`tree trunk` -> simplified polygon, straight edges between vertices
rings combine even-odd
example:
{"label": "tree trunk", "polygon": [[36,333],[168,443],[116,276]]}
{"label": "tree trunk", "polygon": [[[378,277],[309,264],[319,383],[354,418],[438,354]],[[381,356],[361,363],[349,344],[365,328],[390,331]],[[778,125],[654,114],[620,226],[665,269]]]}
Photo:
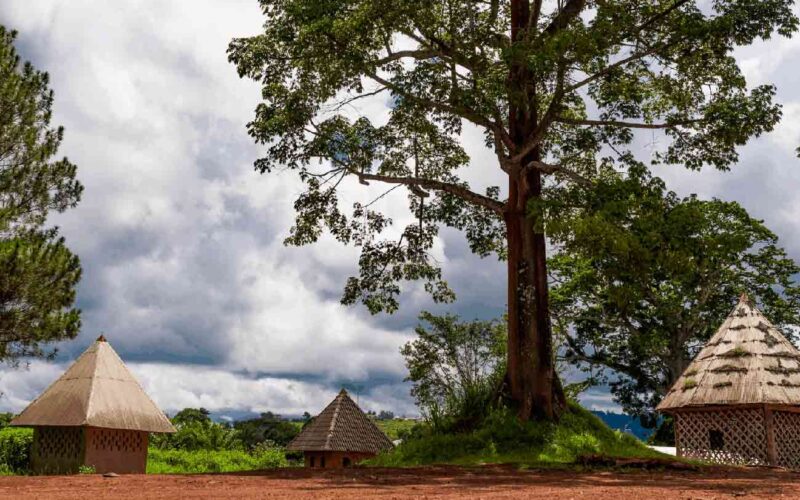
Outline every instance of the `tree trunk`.
{"label": "tree trunk", "polygon": [[534,217],[527,216],[528,202],[541,196],[541,173],[532,170],[518,180],[511,179],[509,187],[509,209],[506,214],[508,253],[508,331],[507,380],[511,402],[515,407],[521,420],[539,419],[544,420],[555,420],[566,403],[562,388],[555,369],[548,295],[545,236]]}
{"label": "tree trunk", "polygon": [[[508,255],[508,329],[507,382],[510,401],[523,421],[532,419],[555,420],[566,404],[564,393],[555,369],[547,280],[545,236],[541,224],[526,214],[530,201],[541,199],[542,189],[541,173],[534,169],[523,169],[522,173],[509,175],[509,197],[505,215]],[[532,72],[527,60],[512,58],[507,82],[509,95],[509,134],[518,147],[524,145],[536,127],[539,119],[536,77]],[[511,40],[516,41],[528,31],[531,16],[529,0],[512,0],[510,4],[511,18]],[[537,147],[521,163],[522,167],[532,160],[540,160],[540,152]]]}

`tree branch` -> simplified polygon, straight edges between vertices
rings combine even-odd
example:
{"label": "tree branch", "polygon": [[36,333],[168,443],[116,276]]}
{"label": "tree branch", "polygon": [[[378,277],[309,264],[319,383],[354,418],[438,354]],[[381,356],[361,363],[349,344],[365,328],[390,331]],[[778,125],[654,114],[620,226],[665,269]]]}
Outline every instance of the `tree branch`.
{"label": "tree branch", "polygon": [[543,32],[543,34],[550,36],[559,31],[567,27],[570,22],[578,16],[585,6],[587,0],[568,0],[566,4],[559,12]]}
{"label": "tree branch", "polygon": [[607,121],[603,120],[573,119],[558,117],[555,121],[566,124],[582,126],[607,126],[628,128],[649,129],[663,129],[674,128],[680,126],[684,126],[701,122],[704,120],[697,119],[671,123],[653,123],[655,124],[645,123],[630,122],[611,120]]}
{"label": "tree branch", "polygon": [[526,165],[525,168],[532,168],[549,175],[556,174],[562,174],[579,183],[585,186],[589,186],[593,183],[589,179],[569,169],[562,165],[549,164],[541,161],[532,161]]}
{"label": "tree branch", "polygon": [[500,137],[504,145],[511,151],[514,149],[514,144],[510,137],[501,124],[496,123],[477,113],[471,110],[463,108],[459,108],[443,103],[423,98],[407,92],[390,81],[383,78],[371,71],[364,72],[368,77],[390,89],[393,92],[403,97],[421,104],[441,111],[459,116],[475,124],[488,129]]}
{"label": "tree branch", "polygon": [[368,184],[368,181],[375,181],[393,184],[400,184],[408,186],[410,188],[422,188],[450,193],[469,202],[479,205],[496,213],[501,216],[505,210],[505,204],[497,200],[474,192],[462,186],[431,179],[408,177],[395,177],[386,175],[362,173],[348,168],[349,172],[357,176],[362,183]]}

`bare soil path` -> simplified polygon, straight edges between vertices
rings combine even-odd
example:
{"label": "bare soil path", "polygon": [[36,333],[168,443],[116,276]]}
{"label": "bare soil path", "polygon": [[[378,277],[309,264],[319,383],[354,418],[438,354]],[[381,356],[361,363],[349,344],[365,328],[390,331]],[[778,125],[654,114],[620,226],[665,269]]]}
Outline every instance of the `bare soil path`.
{"label": "bare soil path", "polygon": [[0,477],[0,499],[25,498],[58,499],[165,498],[173,499],[192,498],[303,498],[326,499],[375,498],[392,499],[419,498],[512,498],[585,499],[597,500],[612,499],[660,500],[667,499],[789,498],[800,499],[800,474],[781,470],[717,468],[700,472],[682,471],[603,471],[579,472],[564,470],[523,470],[502,466],[488,466],[477,468],[435,467],[404,469],[353,469],[337,471],[312,471],[304,469],[284,469],[235,474],[201,475],[134,475],[106,478],[99,476]]}

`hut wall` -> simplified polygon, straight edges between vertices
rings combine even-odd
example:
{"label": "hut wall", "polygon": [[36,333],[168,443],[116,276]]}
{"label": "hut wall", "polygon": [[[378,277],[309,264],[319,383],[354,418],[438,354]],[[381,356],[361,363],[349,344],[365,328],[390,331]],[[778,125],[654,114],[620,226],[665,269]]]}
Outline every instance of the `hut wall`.
{"label": "hut wall", "polygon": [[85,464],[94,467],[97,473],[113,472],[118,473],[145,473],[146,467],[148,440],[148,433],[141,431],[97,428],[88,427],[86,431],[86,443]]}
{"label": "hut wall", "polygon": [[717,463],[745,465],[764,465],[768,463],[767,448],[767,435],[763,408],[750,407],[740,408],[729,408],[694,410],[685,410],[675,413],[676,447],[679,456]]}
{"label": "hut wall", "polygon": [[357,465],[360,461],[376,456],[372,453],[333,451],[306,451],[304,454],[305,466],[311,468],[342,468]]}
{"label": "hut wall", "polygon": [[85,451],[85,430],[81,427],[53,426],[34,427],[34,436],[31,453],[31,469],[36,474],[61,474],[76,473],[84,462]]}
{"label": "hut wall", "polygon": [[800,469],[800,413],[783,411],[773,411],[773,424],[774,440],[776,448],[776,465],[794,469]]}

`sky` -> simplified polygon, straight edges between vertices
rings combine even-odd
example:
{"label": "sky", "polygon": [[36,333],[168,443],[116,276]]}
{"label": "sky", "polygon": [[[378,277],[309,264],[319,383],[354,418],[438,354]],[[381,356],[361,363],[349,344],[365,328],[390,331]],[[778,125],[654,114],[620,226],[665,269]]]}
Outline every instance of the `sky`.
{"label": "sky", "polygon": [[[61,344],[54,362],[35,360],[19,371],[0,366],[0,411],[19,412],[66,368],[101,332],[105,335],[158,405],[170,414],[184,407],[204,407],[223,417],[268,411],[288,415],[319,412],[343,385],[357,393],[362,408],[416,415],[399,347],[411,339],[419,311],[455,312],[466,319],[499,317],[505,308],[505,269],[502,263],[472,256],[461,234],[445,229],[433,250],[459,300],[450,306],[434,306],[418,285],[405,285],[400,309],[397,314],[372,316],[361,306],[342,306],[339,301],[346,278],[356,271],[358,252],[326,237],[313,246],[297,248],[282,245],[293,220],[293,201],[303,188],[291,173],[260,176],[251,166],[264,150],[252,142],[244,129],[261,97],[257,83],[239,79],[225,52],[231,38],[258,34],[264,20],[256,0],[90,1],[0,0],[0,24],[19,31],[17,47],[23,58],[49,73],[55,96],[53,123],[66,127],[61,153],[75,163],[85,190],[80,206],[51,218],[83,264],[83,278],[78,288],[77,306],[82,310],[83,329],[77,339]],[[675,167],[655,169],[676,192],[738,201],[775,231],[792,257],[800,261],[800,162],[793,153],[800,141],[800,38],[775,39],[736,52],[749,84],[776,83],[785,115],[778,128],[742,147],[740,163],[729,172],[691,172]],[[476,190],[497,180],[496,173],[480,167],[494,156],[483,148],[480,132],[467,126],[461,139],[475,166],[466,177]],[[402,227],[407,215],[403,190],[397,190],[376,204]],[[354,183],[344,186],[343,202],[369,201],[377,194]],[[593,390],[582,398],[593,409],[616,409],[608,393]],[[377,120],[386,115],[390,102],[374,98],[357,111]],[[640,141],[643,155],[661,139],[655,136]]]}

